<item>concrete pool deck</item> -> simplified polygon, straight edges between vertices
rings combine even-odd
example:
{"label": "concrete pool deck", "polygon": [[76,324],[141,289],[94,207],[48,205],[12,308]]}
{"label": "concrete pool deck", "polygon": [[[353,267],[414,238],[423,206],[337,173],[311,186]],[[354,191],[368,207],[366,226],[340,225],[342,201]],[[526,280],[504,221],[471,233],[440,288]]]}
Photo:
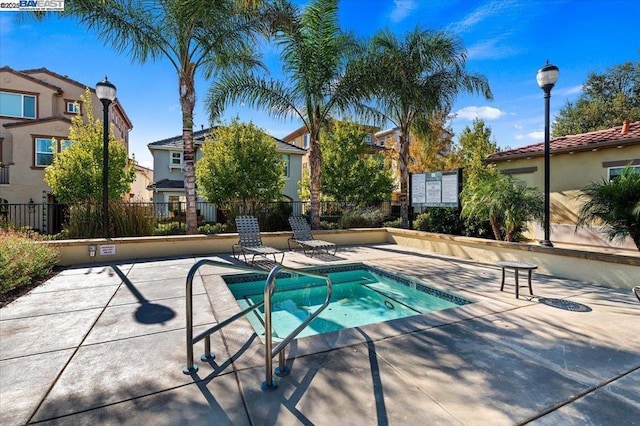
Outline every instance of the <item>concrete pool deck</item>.
{"label": "concrete pool deck", "polygon": [[[526,424],[555,425],[564,424],[640,425],[640,304],[629,290],[612,289],[534,273],[532,298],[524,286],[519,300],[514,298],[513,275],[508,273],[504,292],[500,292],[501,269],[492,264],[472,262],[391,244],[359,247],[340,247],[336,256],[307,257],[300,253],[286,253],[284,265],[295,268],[316,265],[364,262],[420,280],[435,287],[473,300],[477,303],[445,311],[293,341],[286,351],[291,374],[278,380],[278,390],[263,393],[260,386],[265,377],[264,346],[243,319],[212,336],[213,362],[199,361],[205,347],[201,342],[194,346],[199,372],[185,376],[185,280],[188,270],[202,257],[119,263],[110,265],[69,268],[0,310],[0,424],[141,424],[282,425]],[[234,309],[220,285],[220,275],[235,272],[222,267],[204,266],[195,277],[193,303],[196,334],[231,315]],[[210,259],[229,260],[229,255],[215,255]]]}

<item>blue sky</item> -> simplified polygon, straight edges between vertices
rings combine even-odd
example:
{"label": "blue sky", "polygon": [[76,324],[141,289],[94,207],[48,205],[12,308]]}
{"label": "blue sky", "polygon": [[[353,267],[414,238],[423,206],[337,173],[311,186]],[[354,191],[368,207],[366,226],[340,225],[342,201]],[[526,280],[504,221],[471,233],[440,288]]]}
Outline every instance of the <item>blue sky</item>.
{"label": "blue sky", "polygon": [[[366,38],[386,26],[400,36],[418,26],[425,29],[450,31],[460,37],[467,50],[469,71],[481,73],[487,77],[494,95],[493,102],[477,96],[460,95],[453,109],[457,118],[452,121],[455,136],[476,117],[483,118],[490,127],[499,146],[517,147],[543,141],[543,93],[536,83],[536,72],[548,60],[560,68],[559,80],[552,92],[551,109],[553,115],[567,102],[575,100],[581,94],[581,87],[590,72],[603,72],[614,65],[629,61],[640,61],[640,0],[507,0],[501,1],[447,0],[340,0],[341,27]],[[130,150],[142,165],[152,166],[147,144],[156,140],[181,134],[181,119],[175,70],[167,61],[142,64],[132,62],[126,54],[117,52],[71,20],[51,17],[43,22],[15,20],[18,12],[1,12],[0,17],[0,66],[9,66],[17,70],[44,67],[91,86],[103,79],[105,74],[117,86],[119,99],[134,125],[130,138]],[[297,120],[273,120],[264,112],[235,105],[225,111],[225,120],[238,115],[242,121],[252,121],[276,137],[282,137],[301,125]],[[196,130],[209,125],[203,102],[210,84],[200,74],[197,81]],[[279,69],[277,55],[273,49],[265,49],[265,61],[276,73]]]}

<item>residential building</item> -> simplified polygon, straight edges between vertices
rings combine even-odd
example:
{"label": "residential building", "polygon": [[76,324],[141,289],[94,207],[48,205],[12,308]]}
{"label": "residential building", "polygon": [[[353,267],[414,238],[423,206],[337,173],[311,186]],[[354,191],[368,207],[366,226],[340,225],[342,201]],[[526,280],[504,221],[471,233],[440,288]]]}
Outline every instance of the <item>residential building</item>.
{"label": "residential building", "polygon": [[135,179],[131,186],[130,192],[126,197],[129,201],[138,202],[153,202],[153,192],[150,188],[154,181],[153,179],[154,173],[152,169],[144,167],[136,163],[134,167],[135,169]]}
{"label": "residential building", "polygon": [[[578,213],[583,201],[578,197],[584,187],[593,182],[609,181],[619,174],[625,166],[629,165],[640,170],[640,121],[631,123],[626,120],[622,125],[604,130],[555,138],[550,141],[550,201],[551,242],[556,243],[566,243],[636,249],[630,238],[622,244],[609,243],[597,226],[576,228]],[[496,165],[501,172],[510,175],[529,186],[538,188],[542,191],[544,187],[544,142],[492,154],[486,159],[487,163]],[[543,230],[539,224],[532,224],[526,236],[532,239],[539,240],[543,239]]]}
{"label": "residential building", "polygon": [[[183,147],[182,134],[150,143],[147,145],[153,157],[154,183],[149,187],[153,192],[153,202],[158,203],[167,203],[167,207],[170,211],[173,205],[177,205],[186,201],[184,186],[183,161]],[[299,201],[298,192],[298,183],[301,179],[302,174],[302,157],[306,152],[302,149],[278,139],[274,138],[277,144],[277,148],[286,164],[285,171],[285,186],[282,194],[282,198],[289,201]],[[204,142],[206,137],[210,135],[212,129],[208,128],[197,131],[193,134],[196,151],[196,162],[203,156],[200,148]],[[215,210],[207,211],[202,210],[199,214],[207,221],[215,221]],[[205,202],[203,198],[198,197],[198,202]]]}
{"label": "residential building", "polygon": [[[0,199],[10,203],[27,203],[31,200],[37,203],[52,203],[56,201],[44,179],[44,171],[53,161],[54,152],[61,152],[71,142],[68,138],[72,117],[77,114],[81,114],[86,107],[80,99],[88,86],[77,81],[44,68],[18,71],[5,66],[0,68],[0,162],[3,166],[0,175]],[[123,142],[128,152],[129,134],[132,128],[132,124],[117,98],[110,106],[110,123],[117,139]],[[101,114],[103,108],[102,104],[95,94],[95,89],[90,87],[92,95],[92,107],[95,114]],[[51,142],[53,138],[57,141],[55,147]]]}

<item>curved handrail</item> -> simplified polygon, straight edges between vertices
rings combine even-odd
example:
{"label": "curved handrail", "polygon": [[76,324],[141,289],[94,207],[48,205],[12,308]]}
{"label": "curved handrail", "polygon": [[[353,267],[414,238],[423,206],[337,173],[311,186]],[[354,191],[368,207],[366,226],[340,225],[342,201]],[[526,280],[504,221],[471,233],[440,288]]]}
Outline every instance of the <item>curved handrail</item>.
{"label": "curved handrail", "polygon": [[[193,344],[205,339],[205,354],[200,358],[204,361],[209,360],[215,357],[210,348],[210,335],[234,321],[259,308],[264,305],[265,325],[265,349],[266,381],[261,385],[264,390],[274,389],[278,386],[273,380],[272,358],[279,353],[279,365],[277,374],[283,375],[287,373],[285,363],[284,348],[312,321],[329,305],[332,293],[332,282],[328,276],[321,274],[289,268],[279,265],[275,266],[270,272],[245,266],[241,266],[208,259],[202,259],[194,264],[189,271],[186,280],[186,323],[187,366],[183,368],[184,374],[193,374],[199,370],[193,359]],[[227,319],[193,337],[193,306],[192,295],[193,279],[198,269],[204,265],[215,265],[227,268],[267,275],[264,291],[263,301],[249,307]],[[310,316],[293,331],[273,348],[271,297],[276,288],[276,279],[279,272],[284,272],[306,276],[326,281],[327,289],[327,295],[324,303]]]}
{"label": "curved handrail", "polygon": [[207,259],[202,259],[194,264],[189,271],[187,276],[186,283],[186,340],[187,366],[183,368],[184,374],[192,374],[198,371],[198,366],[194,363],[193,350],[193,344],[205,338],[205,354],[200,358],[204,360],[211,359],[215,357],[210,348],[210,334],[216,331],[241,317],[262,306],[264,302],[253,305],[239,313],[199,334],[194,339],[193,332],[193,303],[192,298],[193,294],[193,279],[198,269],[204,265],[211,265],[220,266],[232,269],[257,273],[261,273],[267,275],[267,271],[257,269],[245,266],[236,265],[224,262]]}
{"label": "curved handrail", "polygon": [[635,295],[638,300],[640,301],[640,286],[637,286],[633,288],[632,291]]}
{"label": "curved handrail", "polygon": [[[284,376],[288,372],[285,365],[284,348],[312,321],[327,307],[330,302],[332,291],[332,283],[330,278],[326,275],[303,271],[285,267],[281,265],[277,265],[271,271],[268,276],[265,285],[264,292],[265,338],[265,353],[266,379],[262,386],[264,390],[276,389],[277,385],[273,380],[272,358],[279,353],[279,373]],[[327,287],[327,295],[324,303],[318,309],[287,336],[274,348],[272,340],[271,296],[275,290],[276,286],[276,277],[279,272],[285,272],[307,276],[318,279],[325,280]]]}

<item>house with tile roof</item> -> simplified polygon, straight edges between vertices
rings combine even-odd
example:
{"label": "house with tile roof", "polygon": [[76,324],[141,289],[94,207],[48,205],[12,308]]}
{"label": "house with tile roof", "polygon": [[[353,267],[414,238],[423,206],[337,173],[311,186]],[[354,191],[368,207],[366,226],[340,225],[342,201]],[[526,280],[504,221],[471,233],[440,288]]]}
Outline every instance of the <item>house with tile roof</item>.
{"label": "house with tile roof", "polygon": [[[44,171],[53,161],[54,152],[63,151],[69,143],[68,137],[72,117],[83,112],[86,107],[80,100],[87,85],[44,68],[24,70],[19,71],[3,65],[0,69],[0,164],[0,203],[6,204],[47,203],[57,202],[44,180]],[[133,126],[117,97],[110,107],[110,123],[117,139],[124,144],[128,152],[129,134]],[[41,231],[51,233],[58,232],[46,217],[35,221],[30,218],[29,223],[42,223]],[[103,109],[102,104],[95,94],[95,88],[91,88],[93,113],[99,116]],[[53,137],[57,141],[54,146],[51,142]]]}
{"label": "house with tile roof", "polygon": [[[577,221],[579,209],[583,202],[578,197],[582,188],[593,182],[612,179],[619,174],[625,166],[630,165],[640,171],[640,121],[634,122],[625,121],[622,125],[603,130],[554,138],[550,142],[550,206],[551,238],[552,242],[628,248],[635,249],[633,242],[627,240],[622,244],[608,243],[597,226],[580,228],[576,231],[575,225]],[[544,142],[492,154],[485,160],[489,164],[494,164],[502,173],[510,175],[529,186],[538,188],[542,191],[544,187]],[[536,240],[543,239],[543,231],[539,224],[532,224],[527,237]]]}
{"label": "house with tile roof", "polygon": [[[183,160],[183,147],[182,134],[146,144],[153,157],[154,183],[148,187],[153,191],[153,201],[159,206],[166,206],[164,214],[169,213],[185,203],[186,199],[184,187]],[[282,156],[285,163],[285,185],[281,198],[288,201],[299,201],[298,192],[298,184],[302,176],[302,158],[306,151],[294,145],[273,137],[276,142],[278,151]],[[211,134],[211,127],[193,132],[194,143],[196,151],[196,163],[202,156],[201,146],[205,142],[205,138]],[[205,200],[197,196],[199,214],[205,221],[216,221],[216,210],[212,206],[208,206]]]}

